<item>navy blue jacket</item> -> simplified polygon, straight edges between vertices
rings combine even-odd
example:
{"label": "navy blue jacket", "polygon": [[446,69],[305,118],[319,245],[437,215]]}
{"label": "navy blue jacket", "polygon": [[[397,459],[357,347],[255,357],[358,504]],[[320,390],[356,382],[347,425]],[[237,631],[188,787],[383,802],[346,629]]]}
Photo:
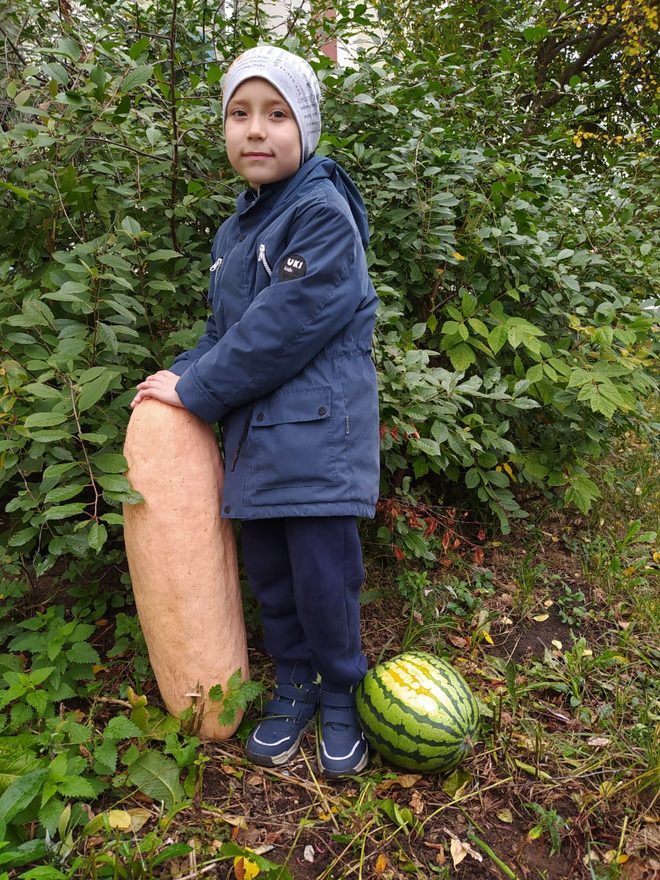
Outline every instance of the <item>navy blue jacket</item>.
{"label": "navy blue jacket", "polygon": [[237,212],[220,227],[213,242],[209,302],[212,312],[197,348],[178,356],[171,369],[181,377],[175,387],[184,405],[207,422],[222,422],[225,458],[225,484],[221,511],[225,517],[251,519],[285,516],[373,516],[378,492],[379,458],[377,383],[371,352],[377,297],[368,276],[365,255],[369,231],[364,205],[353,183],[337,163],[327,158],[311,157],[292,178],[245,192],[237,200]]}

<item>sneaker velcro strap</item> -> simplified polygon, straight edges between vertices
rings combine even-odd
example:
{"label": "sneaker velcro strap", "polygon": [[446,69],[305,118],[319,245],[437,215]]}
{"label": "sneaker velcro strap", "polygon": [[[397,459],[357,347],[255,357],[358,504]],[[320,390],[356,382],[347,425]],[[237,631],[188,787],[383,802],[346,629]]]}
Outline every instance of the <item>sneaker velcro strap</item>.
{"label": "sneaker velcro strap", "polygon": [[316,686],[298,687],[288,684],[277,684],[272,700],[268,701],[265,707],[265,717],[277,717],[291,719],[296,722],[301,720],[309,721],[315,713],[318,699],[318,690]]}
{"label": "sneaker velcro strap", "polygon": [[316,706],[318,701],[318,685],[312,684],[297,686],[287,683],[277,683],[275,688],[274,699],[280,698],[301,703],[308,703]]}
{"label": "sneaker velcro strap", "polygon": [[353,727],[359,730],[359,723],[353,706],[351,711],[346,707],[323,706],[322,717],[323,724],[330,723],[334,723],[341,724],[347,727]]}
{"label": "sneaker velcro strap", "polygon": [[288,701],[269,700],[266,704],[264,710],[264,718],[270,718],[274,717],[283,718],[288,718],[293,720],[297,720],[301,714],[298,708]]}
{"label": "sneaker velcro strap", "polygon": [[346,693],[321,690],[321,702],[324,708],[330,707],[353,708],[355,707],[355,695],[351,692]]}

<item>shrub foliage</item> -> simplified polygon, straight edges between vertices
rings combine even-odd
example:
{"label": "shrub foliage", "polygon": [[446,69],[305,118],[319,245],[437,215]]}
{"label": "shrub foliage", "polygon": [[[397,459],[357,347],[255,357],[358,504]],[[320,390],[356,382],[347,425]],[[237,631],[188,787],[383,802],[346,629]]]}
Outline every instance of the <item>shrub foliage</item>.
{"label": "shrub foliage", "polygon": [[[361,4],[338,5],[335,18],[294,14],[284,44],[308,53],[324,85],[324,129],[319,150],[340,160],[362,188],[374,231],[368,259],[382,302],[375,354],[380,376],[384,498],[389,506],[379,534],[413,558],[434,555],[430,521],[403,516],[401,510],[450,506],[489,508],[506,532],[510,518],[524,516],[524,486],[586,511],[598,495],[585,465],[608,448],[614,433],[644,417],[643,403],[653,386],[653,315],[641,306],[658,288],[657,204],[649,149],[655,85],[646,60],[653,50],[653,9],[634,5],[625,2],[619,19],[594,10],[552,12],[557,3],[515,4],[505,22],[484,3],[420,7],[382,2],[372,14]],[[146,373],[169,364],[177,352],[193,343],[203,324],[211,235],[231,210],[239,185],[223,153],[220,80],[228,59],[269,34],[258,5],[240,6],[229,20],[192,0],[154,4],[0,1],[0,39],[4,44],[0,74],[0,510],[0,558],[6,571],[47,572],[61,556],[87,567],[111,562],[118,546],[122,502],[138,502],[125,477],[121,447],[134,385]],[[332,35],[347,40],[361,36],[351,61],[339,68],[316,48]],[[592,55],[580,68],[573,53],[590,33]]]}

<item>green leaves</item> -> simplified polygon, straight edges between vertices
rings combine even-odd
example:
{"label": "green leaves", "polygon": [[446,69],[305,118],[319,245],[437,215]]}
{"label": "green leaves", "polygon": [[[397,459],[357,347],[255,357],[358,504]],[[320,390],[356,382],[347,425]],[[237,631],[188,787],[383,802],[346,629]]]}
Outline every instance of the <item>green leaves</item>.
{"label": "green leaves", "polygon": [[4,792],[0,797],[0,839],[4,839],[7,826],[17,814],[26,809],[36,798],[40,794],[43,783],[49,773],[49,769],[42,768],[32,771],[16,779]]}
{"label": "green leaves", "polygon": [[235,722],[237,713],[246,710],[248,705],[262,693],[264,689],[262,683],[249,680],[243,680],[242,670],[238,669],[229,677],[226,690],[218,683],[209,689],[209,698],[215,702],[220,703],[222,707],[218,717],[220,724],[230,725]]}
{"label": "green leaves", "polygon": [[184,790],[179,778],[179,769],[175,762],[161,753],[154,751],[147,751],[138,757],[130,766],[128,772],[128,777],[131,783],[144,793],[157,800],[162,801],[168,810],[184,798]]}
{"label": "green leaves", "polygon": [[564,494],[564,500],[566,504],[573,504],[583,513],[587,513],[596,499],[600,496],[600,492],[594,481],[589,478],[585,473],[574,473],[568,479],[569,484]]}
{"label": "green leaves", "polygon": [[[422,15],[389,15],[383,43],[368,48],[346,68],[319,67],[326,94],[321,151],[329,153],[351,172],[366,202],[373,232],[367,259],[382,300],[378,346],[382,407],[384,493],[435,503],[449,482],[464,487],[466,505],[488,505],[498,519],[521,511],[479,455],[514,463],[522,485],[533,484],[571,504],[574,496],[551,482],[606,447],[610,433],[632,423],[654,386],[653,315],[640,310],[640,300],[657,286],[658,231],[647,206],[654,204],[655,167],[643,154],[649,134],[637,122],[653,115],[634,111],[653,91],[633,87],[617,104],[612,62],[627,64],[621,33],[610,32],[618,51],[594,56],[580,73],[565,77],[565,67],[580,55],[578,31],[561,35],[527,7],[514,10],[512,24],[496,31],[497,56],[480,53],[482,22],[472,12],[427,7]],[[237,182],[216,132],[223,112],[216,93],[228,58],[236,49],[220,24],[210,24],[196,6],[176,35],[174,84],[165,58],[167,26],[156,7],[141,11],[145,35],[120,36],[124,22],[93,4],[68,22],[46,19],[39,3],[17,0],[31,26],[20,31],[26,71],[6,71],[0,90],[8,98],[0,145],[5,180],[0,181],[0,334],[4,348],[0,360],[0,501],[9,523],[0,537],[0,551],[43,574],[65,557],[93,567],[120,546],[121,503],[140,501],[127,485],[121,450],[133,388],[145,374],[168,365],[180,349],[193,346],[206,317],[209,249],[214,230],[234,209]],[[302,16],[296,22],[300,48],[316,59],[318,21]],[[339,14],[333,27],[370,28],[362,7]],[[547,70],[536,67],[547,40],[558,40]],[[245,30],[240,46],[255,45],[259,34]]]}
{"label": "green leaves", "polygon": [[92,380],[83,384],[77,402],[77,409],[80,414],[94,406],[104,395],[113,381],[117,374],[113,371],[107,370],[99,376]]}
{"label": "green leaves", "polygon": [[120,83],[120,88],[123,93],[127,93],[142,86],[150,80],[154,71],[154,65],[149,64],[138,66],[128,72]]}
{"label": "green leaves", "polygon": [[30,414],[25,420],[25,428],[46,427],[50,427],[61,424],[67,420],[68,416],[62,412],[39,412]]}

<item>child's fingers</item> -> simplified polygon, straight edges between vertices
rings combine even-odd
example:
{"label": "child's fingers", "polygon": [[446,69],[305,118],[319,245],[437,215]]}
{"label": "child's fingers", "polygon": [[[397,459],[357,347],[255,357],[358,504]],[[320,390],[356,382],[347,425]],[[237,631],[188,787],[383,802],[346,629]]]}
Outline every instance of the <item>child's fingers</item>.
{"label": "child's fingers", "polygon": [[147,395],[141,393],[137,393],[129,405],[131,409],[134,409],[141,401],[145,399]]}
{"label": "child's fingers", "polygon": [[178,381],[179,376],[169,371],[161,371],[148,377],[137,385],[137,393],[130,405],[133,410],[143,399],[152,398],[171,405],[179,407],[183,407],[181,400],[175,390],[175,386]]}

